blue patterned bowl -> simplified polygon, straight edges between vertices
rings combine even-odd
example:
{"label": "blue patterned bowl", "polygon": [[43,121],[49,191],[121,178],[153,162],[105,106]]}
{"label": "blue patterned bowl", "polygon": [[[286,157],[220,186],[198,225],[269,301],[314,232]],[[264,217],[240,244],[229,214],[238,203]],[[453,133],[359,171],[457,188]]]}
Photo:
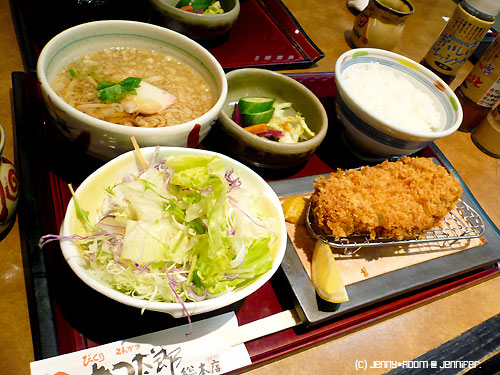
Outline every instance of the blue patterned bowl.
{"label": "blue patterned bowl", "polygon": [[[392,52],[379,49],[365,48],[351,50],[340,56],[336,63],[335,70],[335,76],[338,93],[336,99],[337,116],[342,124],[343,128],[343,138],[348,147],[359,157],[366,160],[390,158],[413,154],[435,140],[449,135],[458,129],[462,121],[463,114],[462,109],[457,97],[446,83],[428,69],[410,59]],[[392,71],[395,83],[402,77],[422,94],[426,94],[427,103],[431,103],[440,117],[439,124],[435,130],[417,128],[409,126],[409,121],[392,121],[384,114],[395,108],[376,111],[369,107],[366,101],[361,100],[359,90],[356,94],[346,82],[346,72],[373,63],[378,63],[379,68]],[[392,91],[387,89],[392,82],[384,83],[377,91],[377,96]],[[392,98],[395,106],[399,105],[398,98]]]}

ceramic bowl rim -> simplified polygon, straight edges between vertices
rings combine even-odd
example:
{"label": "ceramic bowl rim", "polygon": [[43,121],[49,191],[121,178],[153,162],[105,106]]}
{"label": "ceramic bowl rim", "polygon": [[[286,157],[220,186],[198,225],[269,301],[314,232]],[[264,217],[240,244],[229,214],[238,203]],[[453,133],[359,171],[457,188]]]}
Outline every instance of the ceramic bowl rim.
{"label": "ceramic bowl rim", "polygon": [[[119,20],[103,20],[101,21],[93,21],[74,26],[67,29],[52,38],[44,47],[40,53],[37,63],[37,76],[43,89],[47,92],[53,102],[60,108],[70,116],[89,126],[106,131],[134,136],[139,136],[143,134],[150,136],[161,135],[172,132],[189,132],[196,123],[204,124],[217,117],[225,101],[227,94],[227,81],[224,70],[220,64],[210,52],[196,42],[178,32],[155,25],[137,21]],[[215,80],[220,79],[222,86],[216,102],[210,110],[197,118],[184,123],[175,125],[155,128],[125,126],[101,120],[86,114],[78,110],[67,103],[54,91],[47,79],[45,70],[49,62],[56,52],[66,47],[69,43],[65,43],[62,48],[57,45],[69,35],[77,35],[83,31],[101,27],[101,25],[107,25],[109,27],[125,25],[130,29],[130,34],[135,36],[142,37],[139,33],[133,33],[133,31],[138,29],[150,32],[159,32],[165,35],[181,39],[196,51],[200,53],[210,60],[216,69],[214,71],[210,70],[214,76]],[[193,55],[191,50],[188,54]],[[111,31],[108,32],[112,35]]]}
{"label": "ceramic bowl rim", "polygon": [[[185,307],[190,313],[198,314],[223,308],[239,301],[253,293],[261,287],[271,278],[281,265],[287,246],[287,235],[284,215],[277,195],[267,182],[254,171],[240,162],[226,155],[212,151],[199,149],[187,149],[182,147],[160,146],[160,154],[193,154],[217,156],[244,173],[250,175],[257,185],[264,188],[276,206],[276,213],[279,217],[279,223],[280,237],[272,267],[269,271],[261,275],[251,283],[241,288],[219,297],[198,302],[186,302]],[[81,263],[83,257],[75,245],[69,241],[60,241],[61,250],[70,267],[81,280],[97,291],[114,300],[133,307],[168,313],[175,317],[185,317],[184,307],[179,303],[159,302],[150,302],[123,294],[91,276]],[[78,197],[78,190],[83,191],[104,171],[123,164],[133,166],[136,161],[135,149],[120,155],[106,163],[91,174],[81,183],[76,191],[76,196]],[[73,197],[68,204],[60,231],[60,235],[72,235],[68,232],[71,225],[71,220],[74,220],[75,208]],[[145,147],[140,149],[143,156],[147,158],[155,152],[156,147]]]}
{"label": "ceramic bowl rim", "polygon": [[[399,54],[393,52],[375,48],[357,48],[344,52],[337,60],[335,66],[335,79],[338,89],[338,96],[344,93],[349,96],[349,100],[352,101],[359,111],[365,112],[368,117],[375,121],[371,122],[363,120],[366,123],[384,133],[387,133],[384,128],[385,127],[405,136],[422,139],[436,139],[444,137],[451,134],[457,130],[462,122],[463,114],[462,108],[459,100],[451,88],[439,77],[429,69],[411,59]],[[455,111],[450,101],[447,102],[456,114],[455,122],[448,129],[437,131],[420,131],[398,126],[383,119],[364,107],[360,100],[350,94],[342,80],[341,67],[348,58],[355,54],[363,53],[364,52],[374,55],[379,55],[395,61],[402,60],[411,66],[417,66],[421,74],[433,80],[438,82],[445,88],[445,92],[449,99],[454,101],[458,107]],[[383,126],[377,126],[377,122],[383,124]],[[357,112],[351,108],[355,114]]]}
{"label": "ceramic bowl rim", "polygon": [[223,126],[227,128],[242,140],[247,143],[255,147],[271,147],[273,152],[282,153],[288,153],[292,152],[297,153],[306,151],[320,144],[326,135],[328,127],[328,118],[323,105],[314,93],[301,83],[296,80],[281,73],[261,68],[243,68],[228,72],[226,75],[228,83],[228,96],[229,94],[229,82],[231,78],[243,75],[262,75],[283,81],[295,88],[303,92],[311,101],[318,110],[321,116],[321,127],[319,132],[312,138],[308,140],[295,143],[281,143],[263,138],[245,131],[242,127],[232,120],[230,116],[225,113],[224,106],[221,110],[220,115],[224,120]]}

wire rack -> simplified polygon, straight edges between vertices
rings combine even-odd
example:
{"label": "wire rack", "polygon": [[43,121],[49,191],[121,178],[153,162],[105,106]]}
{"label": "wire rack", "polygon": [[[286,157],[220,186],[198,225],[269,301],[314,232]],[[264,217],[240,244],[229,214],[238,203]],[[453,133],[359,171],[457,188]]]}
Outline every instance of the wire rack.
{"label": "wire rack", "polygon": [[323,233],[315,226],[314,219],[311,208],[311,203],[308,207],[306,217],[306,223],[309,230],[315,238],[335,248],[342,248],[346,254],[351,254],[364,247],[372,247],[384,245],[405,245],[419,243],[437,242],[441,241],[450,246],[456,241],[481,237],[485,230],[485,226],[482,219],[479,215],[473,208],[463,201],[459,200],[455,209],[450,212],[444,219],[441,227],[426,231],[422,233],[417,237],[411,239],[396,241],[389,238],[381,237],[372,239],[366,234],[356,234],[346,237],[337,238]]}

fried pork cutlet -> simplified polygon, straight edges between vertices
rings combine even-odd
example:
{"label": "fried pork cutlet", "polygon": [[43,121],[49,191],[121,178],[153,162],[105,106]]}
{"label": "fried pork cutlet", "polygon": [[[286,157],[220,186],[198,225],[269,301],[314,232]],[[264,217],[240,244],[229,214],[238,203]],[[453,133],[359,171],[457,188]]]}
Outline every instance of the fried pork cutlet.
{"label": "fried pork cutlet", "polygon": [[314,184],[315,191],[311,198],[311,207],[316,226],[325,233],[338,237],[344,237],[354,234],[369,234],[370,238],[385,237],[395,240],[415,238],[423,231],[437,226],[456,204],[462,193],[462,188],[458,179],[441,166],[436,165],[431,159],[415,157],[404,157],[395,162],[386,161],[373,167],[364,167],[359,170],[339,170],[326,177],[319,177]]}

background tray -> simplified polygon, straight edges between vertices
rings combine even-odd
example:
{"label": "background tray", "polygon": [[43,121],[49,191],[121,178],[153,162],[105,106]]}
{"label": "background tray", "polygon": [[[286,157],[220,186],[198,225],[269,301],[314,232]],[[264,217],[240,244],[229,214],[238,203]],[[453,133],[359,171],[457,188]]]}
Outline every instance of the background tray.
{"label": "background tray", "polygon": [[[279,0],[241,0],[239,17],[230,32],[227,39],[215,45],[205,45],[208,50],[212,53],[226,70],[244,67],[288,68],[307,67],[325,56],[323,52],[315,45],[283,3]],[[104,0],[100,1],[82,0],[51,0],[50,5],[46,2],[34,0],[11,0],[12,12],[26,71],[35,72],[37,59],[42,48],[53,36],[70,27],[85,22],[104,19],[119,19],[151,22],[151,11],[147,0]]]}
{"label": "background tray", "polygon": [[[175,319],[165,314],[147,311],[142,316],[139,310],[120,304],[97,293],[80,281],[70,269],[61,254],[58,244],[53,243],[42,251],[38,247],[38,241],[43,234],[58,232],[70,196],[67,186],[68,181],[77,184],[101,164],[94,160],[71,153],[56,139],[50,137],[49,124],[39,96],[36,78],[33,74],[14,72],[13,77],[15,162],[17,166],[21,197],[19,202],[18,217],[26,275],[28,299],[36,360],[187,323],[185,319]],[[313,303],[299,293],[307,293],[308,277],[303,269],[290,272],[294,251],[288,247],[283,266],[268,283],[244,300],[221,311],[194,316],[196,320],[231,310],[235,312],[240,325],[286,310],[295,308],[307,323],[246,343],[253,364],[292,352],[309,345],[339,335],[480,281],[498,275],[498,270],[494,264],[447,277],[425,285],[421,284],[395,295],[344,311],[328,316]],[[279,195],[310,190],[310,180],[301,177],[330,172],[335,168],[353,168],[365,164],[347,152],[340,139],[335,114],[334,99],[336,92],[333,73],[306,73],[291,75],[311,89],[319,97],[326,109],[330,120],[329,130],[323,145],[305,165],[292,169],[272,172],[256,169],[258,173],[267,178]],[[433,146],[424,150],[423,156],[434,156],[447,165],[446,158]],[[209,137],[203,147],[211,148],[214,144]],[[481,215],[488,220],[475,201],[471,198]],[[349,290],[354,302],[358,293]],[[302,284],[306,289],[296,288]],[[212,138],[218,134],[210,132]],[[322,314],[318,319],[314,314]]]}

